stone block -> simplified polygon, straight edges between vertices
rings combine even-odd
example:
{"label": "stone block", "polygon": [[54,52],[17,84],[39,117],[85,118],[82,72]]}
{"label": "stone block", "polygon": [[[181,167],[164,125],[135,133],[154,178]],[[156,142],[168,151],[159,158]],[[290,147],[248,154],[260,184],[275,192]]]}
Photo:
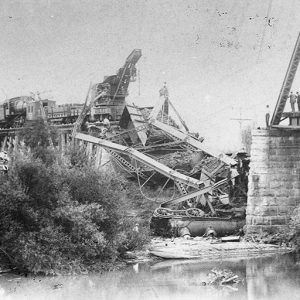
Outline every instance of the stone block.
{"label": "stone block", "polygon": [[268,216],[277,216],[278,214],[278,207],[276,206],[269,206],[267,212]]}
{"label": "stone block", "polygon": [[261,189],[260,194],[260,196],[264,198],[267,197],[268,200],[270,196],[272,198],[275,197],[275,193],[274,190],[269,189],[269,188],[267,189],[263,188],[265,189]]}
{"label": "stone block", "polygon": [[251,177],[252,181],[253,182],[259,182],[260,176],[258,175],[252,175],[252,179]]}
{"label": "stone block", "polygon": [[269,233],[270,234],[274,234],[282,232],[285,232],[288,227],[287,225],[269,225],[267,226],[262,226],[261,228],[261,232]]}
{"label": "stone block", "polygon": [[277,197],[268,197],[267,199],[266,197],[263,201],[264,205],[275,206],[279,205],[278,204]]}
{"label": "stone block", "polygon": [[269,217],[270,223],[270,225],[287,225],[287,217],[285,216],[271,216],[273,217]]}
{"label": "stone block", "polygon": [[282,198],[278,201],[278,205],[281,206],[291,206],[295,207],[296,206],[296,202],[298,198],[291,195],[289,196],[291,197],[286,198]]}
{"label": "stone block", "polygon": [[295,202],[295,206],[299,206],[300,204],[300,195],[299,197],[295,197],[293,198]]}
{"label": "stone block", "polygon": [[248,199],[247,203],[251,204],[249,205],[257,206],[261,206],[262,204],[262,197],[258,196],[260,197],[252,197],[249,199]]}
{"label": "stone block", "polygon": [[288,207],[289,206],[278,206],[278,215],[281,216],[287,216],[289,212]]}
{"label": "stone block", "polygon": [[260,226],[256,225],[248,224],[246,226],[246,235],[257,234],[261,234],[263,231],[263,226],[259,225]]}
{"label": "stone block", "polygon": [[295,191],[299,190],[300,192],[300,181],[294,181],[293,183],[292,181],[293,190],[297,190]]}
{"label": "stone block", "polygon": [[292,170],[282,167],[282,165],[278,164],[279,165],[275,168],[274,166],[274,168],[270,168],[268,173],[277,174],[281,174],[283,176],[295,174],[298,174]]}
{"label": "stone block", "polygon": [[250,201],[250,204],[247,200],[247,208],[246,206],[247,215],[250,214],[252,214],[253,213],[256,206],[257,205],[253,205]]}
{"label": "stone block", "polygon": [[252,220],[252,225],[271,225],[270,220],[271,217],[267,217],[255,216],[257,217],[253,217]]}
{"label": "stone block", "polygon": [[286,168],[296,168],[297,166],[295,162],[291,161],[287,161],[283,163],[283,167]]}
{"label": "stone block", "polygon": [[271,182],[275,181],[279,181],[285,184],[286,182],[290,182],[294,180],[291,179],[293,178],[291,174],[291,176],[288,176],[284,175],[284,176],[280,174],[271,174],[268,176],[269,181]]}
{"label": "stone block", "polygon": [[[270,182],[270,189],[274,190],[275,189],[280,189],[285,188],[285,186],[282,181],[276,180],[274,180]],[[291,187],[292,189],[292,185],[291,183]]]}
{"label": "stone block", "polygon": [[280,189],[278,190],[274,190],[275,196],[279,198],[286,198],[290,196],[290,194],[288,190],[284,189]]}
{"label": "stone block", "polygon": [[250,215],[247,215],[246,218],[246,224],[247,224],[251,225],[252,223],[252,219],[254,218]]}
{"label": "stone block", "polygon": [[282,188],[279,190],[275,190],[275,193],[276,197],[280,198],[293,197],[297,196],[298,195],[298,191],[297,191],[293,189],[288,189]]}
{"label": "stone block", "polygon": [[278,206],[278,215],[280,216],[284,216],[288,217],[291,216],[295,208],[295,206]]}
{"label": "stone block", "polygon": [[264,216],[269,214],[267,214],[268,212],[268,206],[264,206],[260,205],[261,206],[255,206],[253,213],[253,216]]}

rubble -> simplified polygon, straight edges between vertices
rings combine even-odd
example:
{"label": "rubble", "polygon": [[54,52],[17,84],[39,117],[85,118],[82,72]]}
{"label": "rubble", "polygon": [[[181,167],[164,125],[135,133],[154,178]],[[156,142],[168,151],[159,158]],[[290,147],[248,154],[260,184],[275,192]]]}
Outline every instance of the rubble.
{"label": "rubble", "polygon": [[208,282],[206,282],[206,284],[211,285],[221,285],[219,286],[226,285],[235,285],[242,282],[243,280],[239,278],[239,276],[235,274],[231,271],[226,269],[222,270],[214,269],[208,274]]}

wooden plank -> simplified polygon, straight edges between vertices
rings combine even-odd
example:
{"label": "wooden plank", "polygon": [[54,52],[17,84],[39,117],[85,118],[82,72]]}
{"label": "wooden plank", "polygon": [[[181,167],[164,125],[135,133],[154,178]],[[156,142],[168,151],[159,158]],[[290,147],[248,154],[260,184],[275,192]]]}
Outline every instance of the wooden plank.
{"label": "wooden plank", "polygon": [[[145,121],[143,116],[140,113],[138,108],[133,106],[128,106],[126,105],[128,113],[129,113],[134,128],[140,128],[140,126],[138,123],[138,122],[143,121]],[[136,129],[136,133],[144,147],[147,141],[147,129],[145,126],[145,128],[137,130]]]}

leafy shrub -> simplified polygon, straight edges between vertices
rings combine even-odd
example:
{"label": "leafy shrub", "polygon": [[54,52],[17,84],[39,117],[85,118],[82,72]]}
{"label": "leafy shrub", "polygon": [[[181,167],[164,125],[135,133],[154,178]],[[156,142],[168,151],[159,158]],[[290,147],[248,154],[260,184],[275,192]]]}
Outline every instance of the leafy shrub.
{"label": "leafy shrub", "polygon": [[136,234],[129,225],[124,216],[122,202],[125,198],[123,180],[111,174],[104,174],[86,166],[81,168],[55,164],[48,166],[40,160],[31,157],[21,157],[15,160],[9,175],[1,178],[2,182],[0,189],[0,238],[1,246],[13,260],[13,264],[20,269],[36,273],[53,274],[61,273],[80,272],[90,269],[95,261],[104,265],[115,260],[120,253],[120,244],[126,245],[127,250],[139,248],[148,240],[145,233]]}
{"label": "leafy shrub", "polygon": [[[97,268],[111,268],[119,255],[128,250],[140,249],[143,245],[149,241],[148,220],[139,216],[135,219],[127,216],[125,211],[143,207],[148,214],[149,207],[137,196],[135,187],[113,172],[101,172],[93,168],[82,149],[78,148],[71,149],[63,159],[53,149],[49,149],[49,131],[43,121],[39,121],[27,127],[22,134],[26,147],[30,147],[31,151],[24,151],[16,152],[11,164],[9,173],[0,177],[0,249],[9,258],[11,265],[23,270],[35,273],[51,274],[83,272]],[[138,233],[133,229],[137,220],[141,226]]]}
{"label": "leafy shrub", "polygon": [[151,238],[149,226],[145,226],[144,224],[137,223],[137,220],[133,218],[124,218],[120,223],[120,230],[118,234],[118,242],[117,249],[122,256],[126,251],[141,250],[145,245],[149,243]]}
{"label": "leafy shrub", "polygon": [[89,160],[87,155],[86,152],[83,147],[81,147],[78,145],[71,145],[71,146],[67,148],[65,155],[68,158],[71,165],[71,166],[82,167],[86,166],[89,164]]}

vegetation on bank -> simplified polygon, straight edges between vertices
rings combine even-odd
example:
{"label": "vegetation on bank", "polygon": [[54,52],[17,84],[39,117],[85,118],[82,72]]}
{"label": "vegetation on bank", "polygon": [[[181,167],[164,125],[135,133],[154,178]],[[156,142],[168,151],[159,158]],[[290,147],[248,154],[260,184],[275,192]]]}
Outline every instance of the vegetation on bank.
{"label": "vegetation on bank", "polygon": [[0,251],[9,259],[11,266],[28,272],[48,274],[60,274],[77,273],[114,267],[118,259],[124,252],[140,248],[149,241],[150,237],[148,230],[149,226],[147,210],[151,211],[146,204],[144,210],[146,214],[139,219],[139,231],[134,230],[137,221],[136,217],[128,217],[126,211],[143,205],[141,198],[131,196],[137,188],[120,176],[116,176],[112,169],[98,170],[92,166],[82,150],[78,148],[71,148],[63,158],[57,151],[49,147],[49,136],[56,137],[47,128],[43,122],[39,121],[32,127],[25,128],[22,134],[25,145],[18,150],[14,152],[8,174],[1,175],[0,196]]}

